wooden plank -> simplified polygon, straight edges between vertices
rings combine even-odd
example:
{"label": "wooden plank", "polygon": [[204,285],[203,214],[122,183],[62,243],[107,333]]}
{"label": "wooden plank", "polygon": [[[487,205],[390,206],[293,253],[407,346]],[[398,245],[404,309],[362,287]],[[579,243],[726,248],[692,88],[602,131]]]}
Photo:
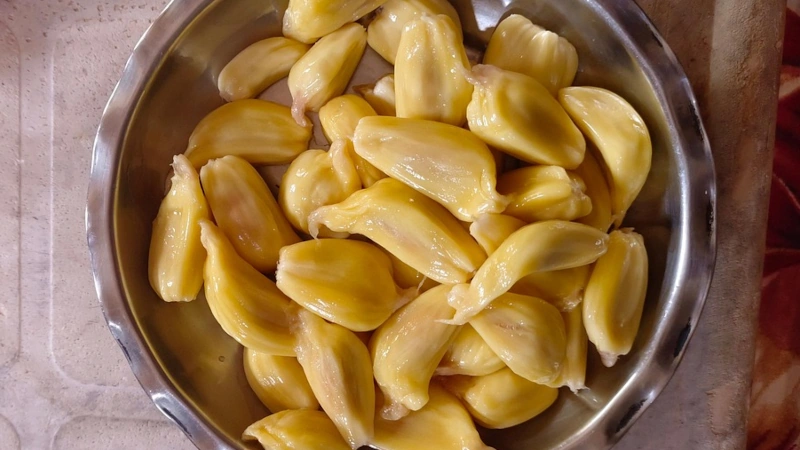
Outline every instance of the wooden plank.
{"label": "wooden plank", "polygon": [[711,143],[717,172],[718,200],[717,218],[718,242],[717,266],[711,291],[697,331],[675,376],[662,394],[619,444],[618,449],[740,449],[745,447],[746,427],[764,244],[771,170],[778,80],[785,0],[702,1],[680,0],[640,0],[639,4],[649,15],[680,60],[693,84]]}

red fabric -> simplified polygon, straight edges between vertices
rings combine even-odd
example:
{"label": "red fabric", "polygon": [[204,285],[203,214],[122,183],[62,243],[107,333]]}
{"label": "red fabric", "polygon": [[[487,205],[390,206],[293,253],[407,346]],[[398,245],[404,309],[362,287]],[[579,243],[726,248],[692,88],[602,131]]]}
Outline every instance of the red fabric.
{"label": "red fabric", "polygon": [[783,63],[785,65],[800,67],[800,12],[789,8],[786,14],[786,25],[784,35],[784,40]]}
{"label": "red fabric", "polygon": [[765,254],[759,322],[748,429],[748,450],[800,450],[800,14],[790,6],[787,11],[780,95],[779,99],[774,160],[768,220],[767,247]]}

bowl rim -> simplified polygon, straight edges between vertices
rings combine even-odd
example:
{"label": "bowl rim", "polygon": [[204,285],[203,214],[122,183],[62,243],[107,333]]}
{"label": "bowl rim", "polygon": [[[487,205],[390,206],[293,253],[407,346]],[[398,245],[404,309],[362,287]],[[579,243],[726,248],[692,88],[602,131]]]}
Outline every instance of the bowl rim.
{"label": "bowl rim", "polygon": [[[688,178],[696,195],[685,195],[681,200],[683,210],[705,211],[705,233],[689,233],[690,226],[684,222],[678,229],[681,233],[676,269],[680,282],[692,278],[690,297],[696,297],[690,308],[674,313],[679,316],[668,318],[671,326],[656,333],[648,346],[655,349],[646,357],[650,363],[648,370],[635,371],[602,409],[576,433],[556,448],[608,448],[617,442],[664,388],[672,377],[696,328],[709,291],[716,258],[716,181],[713,157],[691,85],[678,60],[641,8],[632,0],[587,0],[587,4],[607,20],[624,39],[624,45],[640,64],[664,112],[672,141],[681,143]],[[161,412],[178,425],[198,448],[211,449],[235,448],[237,443],[217,432],[202,412],[184,397],[156,361],[132,315],[125,293],[117,260],[114,214],[121,151],[131,119],[152,75],[156,72],[186,26],[218,0],[171,0],[138,41],[103,112],[93,148],[85,221],[95,287],[109,329],[122,350],[137,380]],[[661,296],[667,295],[669,299],[688,294],[662,287]],[[664,363],[658,356],[669,356]]]}

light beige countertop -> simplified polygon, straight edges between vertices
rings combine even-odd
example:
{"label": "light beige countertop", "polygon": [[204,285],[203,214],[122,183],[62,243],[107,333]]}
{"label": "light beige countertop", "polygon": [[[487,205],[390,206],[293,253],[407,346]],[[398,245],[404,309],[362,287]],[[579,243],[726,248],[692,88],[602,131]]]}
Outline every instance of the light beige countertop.
{"label": "light beige countertop", "polygon": [[[193,446],[154,406],[136,381],[107,328],[94,289],[85,238],[84,213],[92,144],[102,110],[135,43],[165,4],[165,0],[0,0],[0,449],[187,449]],[[742,0],[738,2],[678,0],[640,0],[679,57],[693,81],[710,136],[718,171],[718,268],[701,323],[672,382],[616,448],[623,449],[743,449],[753,350],[752,339],[758,298],[771,154],[783,3],[778,0]]]}

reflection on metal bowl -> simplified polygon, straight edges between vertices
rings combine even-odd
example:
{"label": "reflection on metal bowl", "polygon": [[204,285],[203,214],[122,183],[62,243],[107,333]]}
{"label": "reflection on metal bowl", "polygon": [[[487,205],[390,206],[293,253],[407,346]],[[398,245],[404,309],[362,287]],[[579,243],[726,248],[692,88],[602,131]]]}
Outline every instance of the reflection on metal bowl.
{"label": "reflection on metal bowl", "polygon": [[[259,39],[280,34],[285,0],[180,0],[171,3],[139,42],[105,110],[95,144],[87,211],[87,229],[96,286],[109,325],[143,387],[157,405],[201,448],[248,448],[239,438],[243,429],[268,413],[248,387],[240,361],[242,349],[218,327],[203,299],[187,304],[169,304],[159,300],[149,286],[146,267],[150,225],[161,201],[172,155],[183,152],[193,127],[205,114],[223,103],[216,88],[216,78],[223,66],[241,49]],[[591,348],[586,390],[579,396],[561,395],[555,405],[539,417],[511,429],[484,432],[486,442],[501,450],[608,448],[614,443],[660,392],[676,368],[700,315],[713,271],[715,252],[715,180],[710,150],[688,81],[674,56],[641,10],[630,0],[454,0],[464,26],[467,45],[480,52],[500,18],[517,12],[568,38],[577,47],[581,61],[576,84],[605,87],[622,95],[638,109],[650,128],[654,146],[652,173],[624,222],[645,236],[650,258],[649,291],[641,327],[634,350],[611,369],[603,368]],[[367,83],[392,69],[373,54],[356,76],[354,84]]]}

